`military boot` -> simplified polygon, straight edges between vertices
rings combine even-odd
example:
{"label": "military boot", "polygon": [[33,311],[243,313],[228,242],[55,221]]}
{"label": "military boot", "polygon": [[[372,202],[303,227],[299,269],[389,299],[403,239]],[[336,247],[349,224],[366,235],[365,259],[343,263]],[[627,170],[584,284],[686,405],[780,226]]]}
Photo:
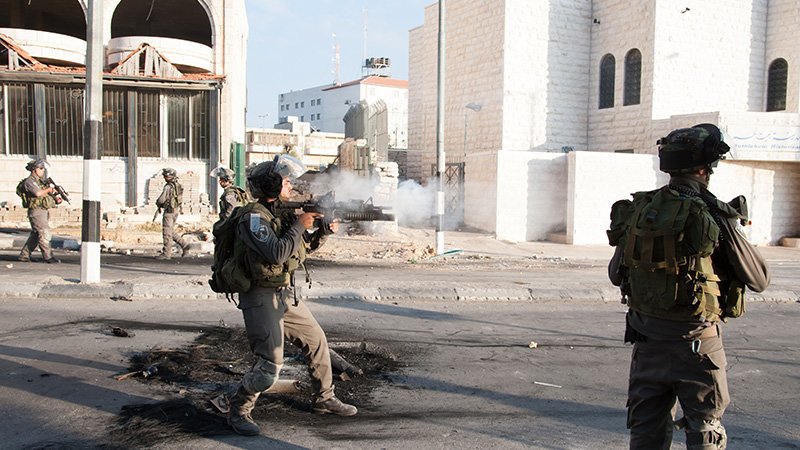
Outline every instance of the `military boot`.
{"label": "military boot", "polygon": [[259,394],[250,394],[240,385],[235,393],[229,400],[228,424],[232,427],[235,432],[241,435],[250,436],[259,435],[261,430],[257,424],[251,418],[250,413],[254,407]]}
{"label": "military boot", "polygon": [[330,413],[342,416],[352,416],[357,414],[357,409],[355,406],[344,403],[334,396],[329,399],[323,400],[316,398],[312,406],[312,411],[317,414],[323,414]]}

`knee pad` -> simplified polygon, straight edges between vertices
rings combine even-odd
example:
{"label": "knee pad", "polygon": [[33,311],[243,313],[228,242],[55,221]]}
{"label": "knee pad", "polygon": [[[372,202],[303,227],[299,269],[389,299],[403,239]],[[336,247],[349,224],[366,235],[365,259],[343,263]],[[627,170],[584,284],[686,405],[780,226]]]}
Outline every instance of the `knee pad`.
{"label": "knee pad", "polygon": [[716,419],[699,421],[685,420],[686,427],[685,431],[686,435],[686,445],[688,450],[725,450],[727,443],[727,435],[725,429],[720,420]]}
{"label": "knee pad", "polygon": [[243,376],[242,385],[245,390],[251,394],[255,394],[263,392],[270,388],[278,379],[281,366],[275,364],[263,358],[259,358],[252,368]]}

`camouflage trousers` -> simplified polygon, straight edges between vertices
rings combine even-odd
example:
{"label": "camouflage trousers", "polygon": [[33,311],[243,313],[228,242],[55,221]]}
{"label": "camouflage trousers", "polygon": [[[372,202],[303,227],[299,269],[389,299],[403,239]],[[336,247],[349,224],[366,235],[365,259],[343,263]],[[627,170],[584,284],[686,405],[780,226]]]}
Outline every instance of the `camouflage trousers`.
{"label": "camouflage trousers", "polygon": [[300,301],[295,304],[291,288],[274,288],[254,287],[248,292],[239,295],[239,307],[243,315],[248,342],[252,351],[257,355],[279,366],[283,365],[283,351],[284,337],[300,349],[306,358],[314,392],[314,397],[324,401],[333,397],[332,370],[330,355],[326,335],[304,302]]}
{"label": "camouflage trousers", "polygon": [[164,212],[162,220],[162,242],[163,240],[162,254],[166,256],[171,256],[173,249],[173,242],[177,243],[183,250],[188,246],[188,242],[179,234],[174,230],[179,213],[175,212],[171,213]]}
{"label": "camouflage trousers", "polygon": [[[685,428],[687,448],[709,450],[724,449],[726,444],[725,430],[721,423],[721,418],[730,401],[726,375],[726,359],[721,337],[717,336],[698,341],[694,348],[691,341],[656,341],[638,342],[634,344],[630,373],[628,396],[628,427],[631,433],[630,449],[670,449],[674,426]],[[674,422],[677,399],[685,416],[680,421]]]}
{"label": "camouflage trousers", "polygon": [[31,254],[37,247],[41,250],[43,259],[48,260],[53,257],[50,241],[51,239],[51,234],[49,226],[49,209],[32,208],[28,210],[28,216],[31,228],[31,232],[27,240],[23,246],[19,256],[22,258],[29,258]]}

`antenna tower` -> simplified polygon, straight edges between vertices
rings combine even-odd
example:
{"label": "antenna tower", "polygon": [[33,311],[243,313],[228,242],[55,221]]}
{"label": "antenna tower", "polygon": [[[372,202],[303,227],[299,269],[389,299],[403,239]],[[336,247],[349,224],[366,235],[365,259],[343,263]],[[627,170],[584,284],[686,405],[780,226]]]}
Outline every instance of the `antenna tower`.
{"label": "antenna tower", "polygon": [[333,60],[333,71],[334,79],[333,84],[337,86],[341,84],[340,79],[340,47],[335,33],[332,33],[333,45],[332,47],[334,52]]}
{"label": "antenna tower", "polygon": [[362,63],[363,61],[362,70],[362,77],[368,75],[367,66],[367,59],[368,55],[367,51],[368,33],[368,11],[366,7],[362,8],[363,32],[363,36]]}

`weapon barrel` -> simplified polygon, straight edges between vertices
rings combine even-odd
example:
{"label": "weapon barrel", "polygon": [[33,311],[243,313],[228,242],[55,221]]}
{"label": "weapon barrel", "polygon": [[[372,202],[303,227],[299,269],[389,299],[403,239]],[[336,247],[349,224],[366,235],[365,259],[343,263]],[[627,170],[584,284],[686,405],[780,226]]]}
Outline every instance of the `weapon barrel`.
{"label": "weapon barrel", "polygon": [[349,211],[345,212],[340,212],[336,215],[339,219],[349,221],[394,221],[395,217],[394,214],[386,213],[379,211]]}

